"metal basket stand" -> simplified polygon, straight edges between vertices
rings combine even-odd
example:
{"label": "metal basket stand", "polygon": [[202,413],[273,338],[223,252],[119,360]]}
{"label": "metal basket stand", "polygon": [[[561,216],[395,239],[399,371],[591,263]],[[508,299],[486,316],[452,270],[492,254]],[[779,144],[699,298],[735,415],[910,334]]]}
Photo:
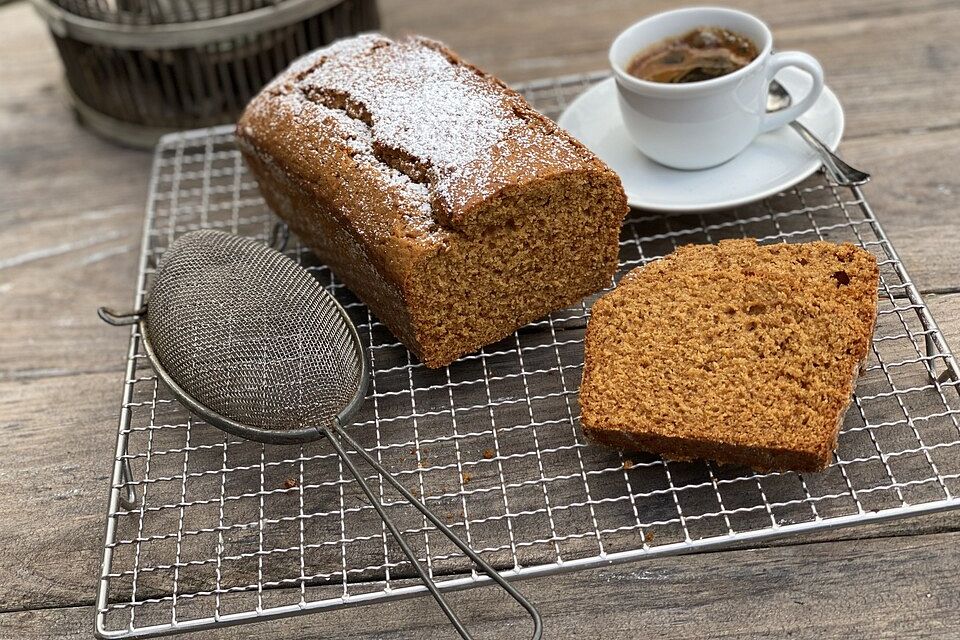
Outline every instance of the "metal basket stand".
{"label": "metal basket stand", "polygon": [[376,0],[115,0],[31,0],[46,21],[63,60],[68,94],[79,120],[95,132],[117,143],[138,148],[152,148],[162,135],[179,130],[233,122],[250,98],[268,81],[300,56],[339,38],[379,27]]}

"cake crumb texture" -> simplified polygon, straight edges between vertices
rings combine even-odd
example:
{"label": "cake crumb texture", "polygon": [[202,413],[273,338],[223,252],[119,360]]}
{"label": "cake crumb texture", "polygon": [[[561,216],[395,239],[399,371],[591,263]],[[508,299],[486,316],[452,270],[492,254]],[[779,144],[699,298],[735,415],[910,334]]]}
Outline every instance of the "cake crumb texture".
{"label": "cake crumb texture", "polygon": [[585,339],[585,365],[580,395],[583,431],[591,440],[623,449],[653,452],[674,460],[707,459],[759,470],[820,470],[829,464],[857,376],[870,348],[877,309],[878,266],[874,255],[851,244],[813,243],[761,245],[749,239],[721,241],[718,245],[685,245],[665,258],[629,272],[616,288],[594,304]]}

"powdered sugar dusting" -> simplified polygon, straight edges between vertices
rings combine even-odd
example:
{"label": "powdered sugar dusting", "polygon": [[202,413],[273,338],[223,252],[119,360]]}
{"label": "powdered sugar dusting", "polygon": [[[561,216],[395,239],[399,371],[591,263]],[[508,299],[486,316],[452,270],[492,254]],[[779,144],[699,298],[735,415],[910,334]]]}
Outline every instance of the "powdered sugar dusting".
{"label": "powdered sugar dusting", "polygon": [[438,44],[417,38],[396,42],[378,34],[367,34],[339,42],[301,58],[267,88],[308,127],[317,127],[320,119],[335,126],[355,161],[375,167],[385,187],[400,194],[407,204],[404,221],[408,234],[431,236],[444,227],[463,225],[468,211],[508,187],[520,185],[544,175],[582,166],[583,153],[566,135],[555,136],[552,128],[540,121],[521,98],[502,89],[495,81],[455,59]]}
{"label": "powdered sugar dusting", "polygon": [[[374,168],[370,175],[380,182],[379,186],[382,191],[389,191],[399,199],[400,208],[404,213],[404,223],[409,232],[425,241],[436,242],[443,241],[435,233],[437,225],[434,219],[430,202],[431,195],[426,185],[414,182],[405,174],[381,162],[374,153],[373,134],[370,128],[361,121],[351,117],[342,110],[327,107],[310,100],[301,92],[292,92],[278,102],[278,108],[286,111],[300,127],[315,127],[321,122],[334,133],[342,146],[348,150],[355,162]],[[374,209],[363,202],[357,202],[357,210],[361,213]],[[323,164],[332,159],[326,156],[318,156],[316,162]],[[362,197],[362,190],[354,197]]]}
{"label": "powdered sugar dusting", "polygon": [[397,44],[368,52],[366,64],[357,64],[356,56],[334,58],[307,78],[306,84],[317,84],[347,93],[371,113],[376,136],[382,143],[414,154],[440,174],[485,156],[490,148],[504,138],[511,125],[499,95],[493,95],[473,73],[452,65],[443,55],[431,49]]}
{"label": "powdered sugar dusting", "polygon": [[[424,167],[432,202],[442,210],[434,212],[442,223],[454,220],[458,212],[522,178],[534,178],[545,162],[552,164],[577,158],[573,145],[547,139],[542,127],[532,127],[516,113],[518,99],[505,93],[488,78],[463,65],[453,63],[436,44],[417,39],[396,42],[374,35],[348,40],[323,51],[324,63],[305,76],[300,84],[303,91],[319,93],[327,91],[347,96],[368,114],[374,139],[381,147],[402,153]],[[527,151],[523,154],[510,153],[519,146]]]}

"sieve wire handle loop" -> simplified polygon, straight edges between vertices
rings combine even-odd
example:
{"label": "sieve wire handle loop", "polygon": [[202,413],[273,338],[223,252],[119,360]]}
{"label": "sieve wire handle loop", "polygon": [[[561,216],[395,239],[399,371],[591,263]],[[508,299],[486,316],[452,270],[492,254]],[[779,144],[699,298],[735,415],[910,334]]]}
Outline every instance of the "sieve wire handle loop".
{"label": "sieve wire handle loop", "polygon": [[534,628],[531,640],[539,640],[542,636],[542,622],[538,611],[532,604],[462,540],[423,504],[418,500],[375,459],[347,433],[337,421],[333,428],[324,427],[320,429],[328,438],[339,455],[407,557],[413,565],[418,575],[462,638],[470,640],[472,637],[449,606],[434,582],[424,569],[394,523],[350,459],[342,444],[341,439],[356,451],[385,480],[419,511],[484,572],[528,612],[533,622]]}
{"label": "sieve wire handle loop", "polygon": [[137,324],[146,313],[145,306],[135,311],[127,313],[119,313],[107,307],[99,307],[97,313],[101,320],[113,326],[125,326]]}

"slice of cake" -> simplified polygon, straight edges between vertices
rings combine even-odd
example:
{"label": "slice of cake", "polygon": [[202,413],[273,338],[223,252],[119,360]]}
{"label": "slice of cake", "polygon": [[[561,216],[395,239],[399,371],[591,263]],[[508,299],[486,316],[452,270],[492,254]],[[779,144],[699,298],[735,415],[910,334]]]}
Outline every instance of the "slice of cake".
{"label": "slice of cake", "polygon": [[659,453],[670,459],[706,459],[764,470],[819,470],[828,465],[856,378],[870,347],[877,307],[878,266],[872,254],[850,244],[826,243],[759,245],[753,240],[727,240],[715,245],[687,245],[667,257],[626,274],[616,289],[595,303],[585,338],[585,366],[580,397],[584,433],[594,441],[624,449]]}

